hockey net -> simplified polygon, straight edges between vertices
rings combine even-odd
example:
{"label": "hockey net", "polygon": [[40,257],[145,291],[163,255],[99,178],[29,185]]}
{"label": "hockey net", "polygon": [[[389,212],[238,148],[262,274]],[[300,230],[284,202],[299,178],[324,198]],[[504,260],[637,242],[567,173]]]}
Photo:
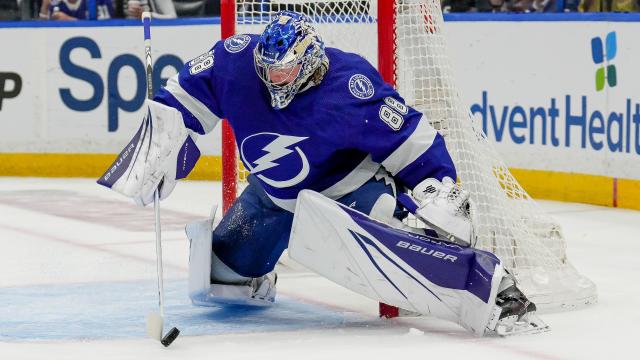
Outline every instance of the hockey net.
{"label": "hockey net", "polygon": [[[567,259],[566,244],[559,225],[541,211],[536,203],[518,183],[482,131],[482,127],[470,114],[455,85],[443,31],[443,20],[439,0],[335,0],[329,1],[277,0],[255,1],[223,1],[223,38],[234,33],[260,33],[276,11],[293,10],[307,14],[314,22],[326,45],[362,55],[378,68],[384,79],[395,86],[408,104],[424,113],[426,118],[444,137],[455,164],[461,185],[470,192],[475,206],[472,217],[478,241],[476,247],[496,254],[516,277],[522,289],[541,310],[567,309],[596,302],[597,296],[595,284],[577,272]],[[241,187],[246,178],[246,173],[241,167],[237,173],[223,179],[223,186]],[[237,156],[223,155],[223,161],[233,162],[232,167],[238,167]],[[229,10],[235,12],[235,29],[231,29]],[[236,197],[228,197],[225,201],[229,204]],[[235,154],[236,149],[230,149],[228,154]]]}

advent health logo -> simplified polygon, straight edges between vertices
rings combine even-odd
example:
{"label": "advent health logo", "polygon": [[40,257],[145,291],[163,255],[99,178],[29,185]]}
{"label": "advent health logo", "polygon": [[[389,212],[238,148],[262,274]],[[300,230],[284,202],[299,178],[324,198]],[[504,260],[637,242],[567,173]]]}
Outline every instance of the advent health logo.
{"label": "advent health logo", "polygon": [[596,71],[595,77],[596,87],[596,91],[602,91],[605,87],[605,81],[611,87],[615,87],[617,84],[617,73],[615,65],[610,62],[615,58],[617,51],[617,40],[616,31],[607,33],[604,43],[602,37],[595,37],[591,39],[592,58],[595,64],[599,66]]}
{"label": "advent health logo", "polygon": [[[480,101],[471,105],[471,113],[481,118],[484,133],[497,142],[507,142],[519,145],[539,145],[553,147],[560,147],[640,155],[640,102],[637,93],[629,92],[615,96],[609,98],[607,87],[612,88],[618,85],[617,68],[613,61],[617,60],[617,33],[613,31],[602,37],[597,36],[590,39],[592,60],[596,67],[595,71],[596,93],[592,95],[585,95],[586,89],[571,87],[575,84],[558,83],[556,94],[534,102],[526,98],[521,99],[518,103],[507,104],[503,103],[500,89],[482,89]],[[539,87],[540,94],[548,89]],[[588,38],[583,41],[586,47],[589,42]],[[571,58],[577,54],[565,54]],[[566,71],[576,71],[568,67]],[[581,72],[586,71],[580,67]]]}

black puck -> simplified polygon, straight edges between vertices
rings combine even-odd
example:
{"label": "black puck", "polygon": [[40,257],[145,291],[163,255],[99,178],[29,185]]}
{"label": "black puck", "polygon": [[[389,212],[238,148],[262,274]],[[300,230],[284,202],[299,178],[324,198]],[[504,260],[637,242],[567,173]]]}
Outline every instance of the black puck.
{"label": "black puck", "polygon": [[161,339],[161,344],[167,347],[172,344],[173,341],[177,338],[180,333],[180,331],[175,327],[174,327]]}

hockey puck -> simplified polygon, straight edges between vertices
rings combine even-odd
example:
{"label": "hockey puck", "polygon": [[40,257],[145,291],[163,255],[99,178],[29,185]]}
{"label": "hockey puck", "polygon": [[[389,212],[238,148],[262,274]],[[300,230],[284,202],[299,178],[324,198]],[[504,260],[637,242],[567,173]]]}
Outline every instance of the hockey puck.
{"label": "hockey puck", "polygon": [[172,344],[173,341],[177,338],[180,333],[180,331],[175,327],[174,327],[161,339],[161,344],[167,347]]}

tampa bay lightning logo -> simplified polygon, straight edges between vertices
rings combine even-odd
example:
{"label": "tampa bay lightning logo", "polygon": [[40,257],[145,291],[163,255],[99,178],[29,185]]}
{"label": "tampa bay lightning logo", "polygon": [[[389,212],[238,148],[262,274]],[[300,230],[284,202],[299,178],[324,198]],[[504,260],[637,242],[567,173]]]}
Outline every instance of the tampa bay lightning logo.
{"label": "tampa bay lightning logo", "polygon": [[293,186],[298,184],[305,180],[310,171],[309,161],[304,153],[299,147],[295,145],[309,138],[264,132],[251,135],[244,139],[240,146],[240,154],[243,162],[252,174],[257,177],[265,183],[276,188],[284,188]]}
{"label": "tampa bay lightning logo", "polygon": [[241,51],[246,48],[250,41],[250,37],[247,35],[234,35],[234,36],[227,38],[224,43],[224,46],[227,51],[231,53],[237,53]]}
{"label": "tampa bay lightning logo", "polygon": [[349,80],[349,89],[352,94],[357,98],[362,99],[367,99],[371,98],[374,94],[374,88],[372,83],[365,75],[359,74],[354,74]]}

